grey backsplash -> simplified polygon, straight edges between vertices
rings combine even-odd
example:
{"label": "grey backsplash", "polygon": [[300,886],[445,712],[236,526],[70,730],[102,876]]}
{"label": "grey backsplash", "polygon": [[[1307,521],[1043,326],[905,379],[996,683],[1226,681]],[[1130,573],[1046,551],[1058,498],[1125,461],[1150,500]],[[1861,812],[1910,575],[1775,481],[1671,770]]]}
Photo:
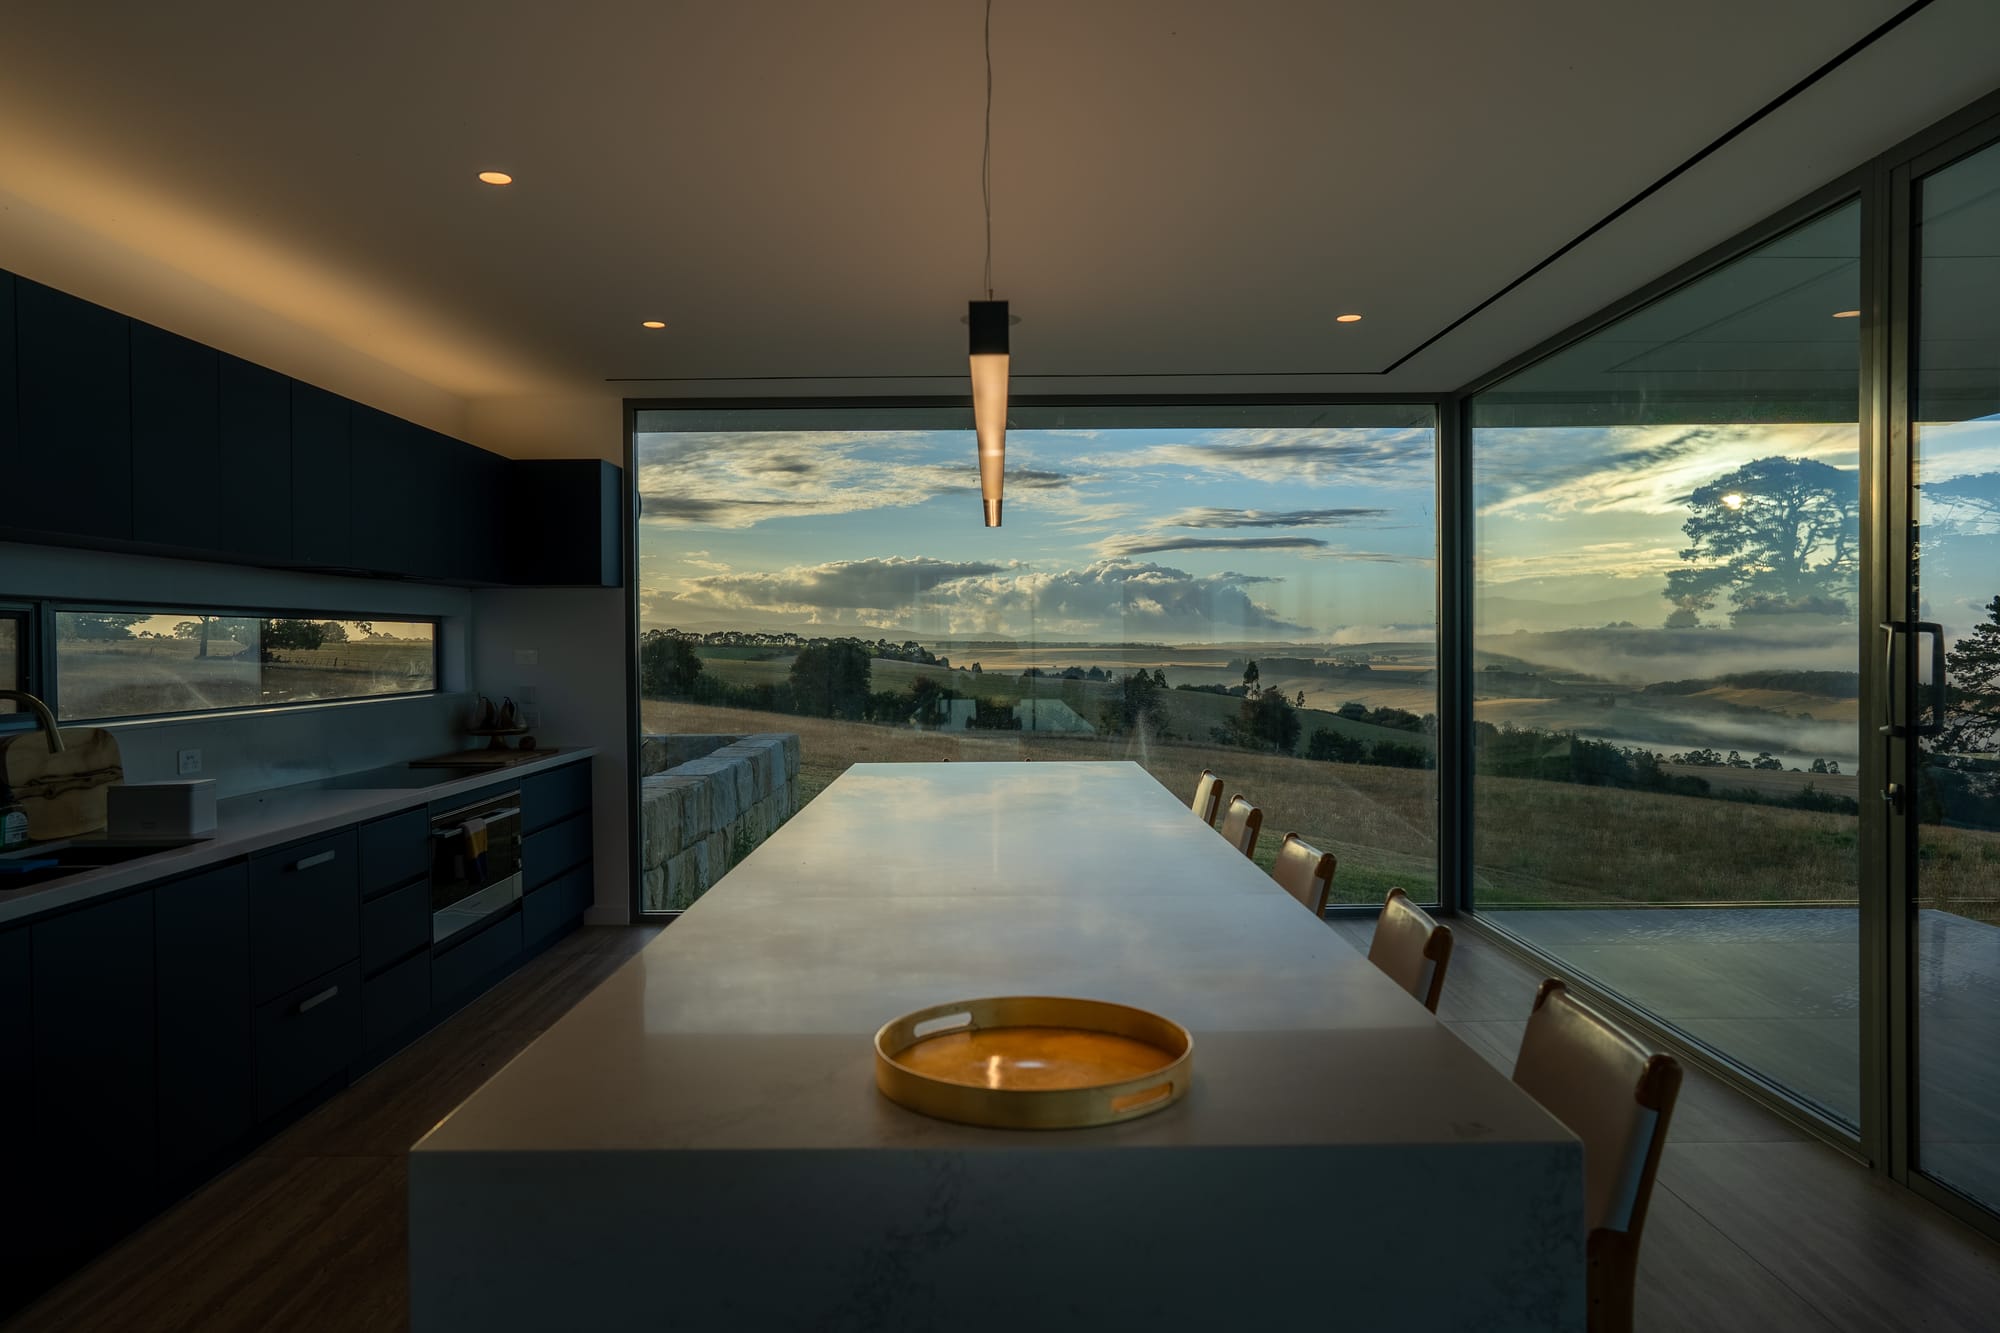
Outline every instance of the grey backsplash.
{"label": "grey backsplash", "polygon": [[454,693],[410,698],[363,701],[113,725],[128,783],[175,780],[179,750],[192,748],[202,750],[202,778],[214,779],[220,799],[381,766],[462,747],[467,695]]}

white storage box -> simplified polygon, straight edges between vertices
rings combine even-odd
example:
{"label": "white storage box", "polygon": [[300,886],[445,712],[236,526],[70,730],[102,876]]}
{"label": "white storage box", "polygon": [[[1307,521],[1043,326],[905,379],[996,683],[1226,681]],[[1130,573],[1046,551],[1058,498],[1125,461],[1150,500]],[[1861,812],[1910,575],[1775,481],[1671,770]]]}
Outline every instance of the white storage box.
{"label": "white storage box", "polygon": [[211,779],[202,779],[113,786],[107,787],[107,837],[132,839],[195,839],[215,836],[217,825],[216,783]]}

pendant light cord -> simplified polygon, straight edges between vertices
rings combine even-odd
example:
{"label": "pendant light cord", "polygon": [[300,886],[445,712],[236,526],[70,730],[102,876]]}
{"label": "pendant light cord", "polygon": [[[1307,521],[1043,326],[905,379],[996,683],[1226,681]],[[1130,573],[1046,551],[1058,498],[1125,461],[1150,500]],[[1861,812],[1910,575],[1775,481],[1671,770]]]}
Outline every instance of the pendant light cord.
{"label": "pendant light cord", "polygon": [[985,246],[984,283],[989,301],[993,298],[992,262],[991,155],[992,68],[990,35],[992,0],[985,0],[984,45],[986,77],[986,91],[982,164],[982,197],[985,221]]}

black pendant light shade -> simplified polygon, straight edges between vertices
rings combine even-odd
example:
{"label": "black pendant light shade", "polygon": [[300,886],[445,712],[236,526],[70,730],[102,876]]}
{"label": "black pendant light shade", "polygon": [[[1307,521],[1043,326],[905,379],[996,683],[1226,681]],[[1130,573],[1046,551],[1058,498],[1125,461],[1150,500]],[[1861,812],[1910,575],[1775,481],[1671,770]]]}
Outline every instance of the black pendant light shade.
{"label": "black pendant light shade", "polygon": [[1009,365],[1009,326],[1008,303],[1003,300],[974,300],[969,303],[968,317],[970,370],[985,526],[1000,527],[1003,481]]}

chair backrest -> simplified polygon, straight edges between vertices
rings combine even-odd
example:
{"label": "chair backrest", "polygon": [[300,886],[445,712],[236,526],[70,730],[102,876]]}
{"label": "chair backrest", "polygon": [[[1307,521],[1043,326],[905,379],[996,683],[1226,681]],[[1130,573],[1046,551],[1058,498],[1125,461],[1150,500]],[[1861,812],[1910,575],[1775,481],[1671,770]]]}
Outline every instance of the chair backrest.
{"label": "chair backrest", "polygon": [[1336,868],[1336,859],[1333,854],[1321,852],[1291,831],[1284,836],[1272,870],[1273,878],[1288,892],[1317,916],[1323,914]]}
{"label": "chair backrest", "polygon": [[1227,840],[1247,857],[1253,856],[1261,827],[1262,811],[1240,794],[1231,796],[1219,830]]}
{"label": "chair backrest", "polygon": [[1192,809],[1204,822],[1213,827],[1221,810],[1222,786],[1220,776],[1205,768],[1202,772],[1190,804]]}
{"label": "chair backrest", "polygon": [[1640,1238],[1682,1076],[1678,1063],[1670,1056],[1651,1052],[1593,1008],[1569,996],[1561,982],[1551,979],[1541,983],[1516,1062],[1514,1081],[1581,1139],[1583,1147],[1587,1274],[1587,1325],[1591,1333],[1631,1333]]}
{"label": "chair backrest", "polygon": [[1368,956],[1370,961],[1431,1010],[1436,1013],[1453,947],[1453,938],[1449,927],[1439,924],[1412,902],[1401,887],[1390,890],[1377,923]]}
{"label": "chair backrest", "polygon": [[1588,1005],[1569,995],[1562,983],[1552,979],[1541,983],[1516,1062],[1514,1080],[1585,1143],[1586,1229],[1636,1233],[1642,1226],[1668,1123],[1681,1080],[1680,1066],[1669,1056],[1654,1053]]}

